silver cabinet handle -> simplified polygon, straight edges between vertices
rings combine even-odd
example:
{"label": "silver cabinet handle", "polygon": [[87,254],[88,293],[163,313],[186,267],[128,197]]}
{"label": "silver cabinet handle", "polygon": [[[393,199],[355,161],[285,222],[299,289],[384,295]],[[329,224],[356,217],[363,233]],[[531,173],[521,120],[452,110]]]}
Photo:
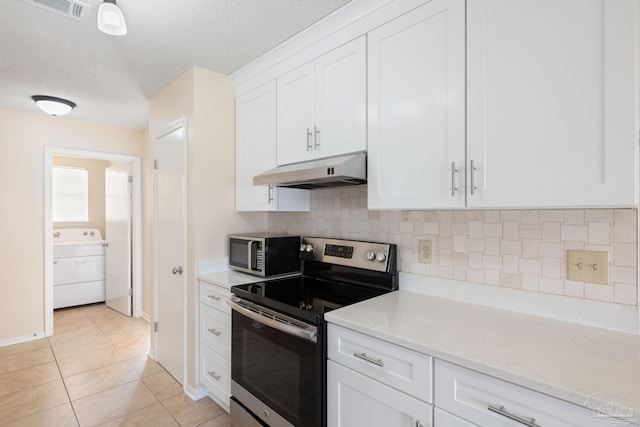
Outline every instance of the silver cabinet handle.
{"label": "silver cabinet handle", "polygon": [[217,335],[215,336],[220,336],[221,332],[222,331],[217,331],[217,330],[213,328],[209,328],[208,331],[212,334]]}
{"label": "silver cabinet handle", "polygon": [[312,133],[309,127],[306,130],[306,151],[310,151],[312,149],[311,140]]}
{"label": "silver cabinet handle", "polygon": [[320,129],[316,126],[314,126],[314,149],[316,149],[316,150],[320,147],[320,143],[318,141],[319,137],[318,136],[320,133]]}
{"label": "silver cabinet handle", "polygon": [[109,246],[108,242],[104,242],[102,246],[105,247],[109,247]]}
{"label": "silver cabinet handle", "polygon": [[516,415],[506,410],[504,406],[500,406],[489,404],[487,409],[491,412],[498,414],[504,417],[529,427],[541,427],[535,423],[535,418],[527,418]]}
{"label": "silver cabinet handle", "polygon": [[176,268],[173,268],[172,270],[172,274],[178,274],[182,275],[183,271],[182,267],[180,266]]}
{"label": "silver cabinet handle", "polygon": [[451,162],[451,196],[454,197],[457,190],[458,190],[455,184],[456,184],[456,172],[458,172],[458,171],[455,166],[455,162]]}
{"label": "silver cabinet handle", "polygon": [[354,352],[353,355],[354,356],[381,367],[384,367],[384,363],[383,363],[382,359],[374,359],[368,356],[364,352],[360,353]]}
{"label": "silver cabinet handle", "polygon": [[221,297],[214,295],[207,295],[207,297],[216,301],[218,301],[222,298]]}
{"label": "silver cabinet handle", "polygon": [[419,421],[421,420],[416,420],[415,427],[423,427],[423,424]]}
{"label": "silver cabinet handle", "polygon": [[475,195],[476,186],[475,183],[475,173],[476,169],[474,160],[470,160],[470,193],[472,196]]}
{"label": "silver cabinet handle", "polygon": [[215,373],[217,372],[213,371],[209,371],[208,374],[210,376],[215,380],[218,381],[220,380],[221,376]]}

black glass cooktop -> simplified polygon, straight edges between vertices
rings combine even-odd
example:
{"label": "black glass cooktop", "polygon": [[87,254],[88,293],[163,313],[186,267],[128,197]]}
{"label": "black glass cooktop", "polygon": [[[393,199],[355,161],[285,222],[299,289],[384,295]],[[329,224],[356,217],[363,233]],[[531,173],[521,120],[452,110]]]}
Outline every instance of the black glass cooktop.
{"label": "black glass cooktop", "polygon": [[378,290],[366,289],[356,286],[304,276],[278,279],[255,283],[233,286],[230,291],[239,297],[276,310],[297,318],[318,324],[323,321],[325,313],[334,309],[358,302],[380,295],[384,292]]}

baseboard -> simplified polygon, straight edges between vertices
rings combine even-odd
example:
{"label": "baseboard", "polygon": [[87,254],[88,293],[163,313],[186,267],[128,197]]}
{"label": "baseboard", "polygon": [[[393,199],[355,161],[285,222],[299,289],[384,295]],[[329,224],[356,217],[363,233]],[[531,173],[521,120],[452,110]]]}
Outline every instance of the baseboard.
{"label": "baseboard", "polygon": [[1,347],[32,341],[44,338],[46,334],[43,332],[39,332],[32,335],[19,337],[9,338],[11,339],[0,340],[0,347]]}
{"label": "baseboard", "polygon": [[155,354],[155,352],[153,348],[150,348],[148,354],[148,355],[152,360],[157,361]]}
{"label": "baseboard", "polygon": [[147,313],[143,312],[141,318],[151,324],[151,316]]}
{"label": "baseboard", "polygon": [[193,400],[196,401],[208,396],[209,396],[209,390],[204,387],[199,387],[196,389],[188,385],[184,385],[184,390],[185,394]]}

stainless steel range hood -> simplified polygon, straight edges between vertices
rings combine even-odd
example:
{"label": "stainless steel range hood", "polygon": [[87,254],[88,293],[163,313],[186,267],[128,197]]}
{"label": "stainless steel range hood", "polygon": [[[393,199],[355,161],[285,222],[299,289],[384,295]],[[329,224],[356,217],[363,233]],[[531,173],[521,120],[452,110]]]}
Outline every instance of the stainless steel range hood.
{"label": "stainless steel range hood", "polygon": [[275,168],[254,177],[253,181],[254,185],[271,185],[281,187],[308,189],[347,186],[366,184],[366,152],[360,152],[351,154],[286,165]]}

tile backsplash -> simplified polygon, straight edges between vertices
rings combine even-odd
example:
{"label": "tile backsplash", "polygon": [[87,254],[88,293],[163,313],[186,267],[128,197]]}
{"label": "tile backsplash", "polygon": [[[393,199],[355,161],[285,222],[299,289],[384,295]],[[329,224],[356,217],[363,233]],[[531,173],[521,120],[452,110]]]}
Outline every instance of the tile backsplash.
{"label": "tile backsplash", "polygon": [[[399,248],[399,270],[417,274],[560,295],[633,305],[638,303],[638,274],[637,209],[503,210],[413,211],[368,211],[367,206],[367,187],[361,186],[335,189],[315,190],[311,192],[311,211],[303,213],[269,213],[269,230],[274,232],[287,231],[296,234],[388,242],[397,244]],[[610,284],[602,285],[567,280],[566,250],[585,250],[608,251],[610,264]],[[431,264],[418,263],[418,243],[420,239],[433,240],[433,259]]]}

